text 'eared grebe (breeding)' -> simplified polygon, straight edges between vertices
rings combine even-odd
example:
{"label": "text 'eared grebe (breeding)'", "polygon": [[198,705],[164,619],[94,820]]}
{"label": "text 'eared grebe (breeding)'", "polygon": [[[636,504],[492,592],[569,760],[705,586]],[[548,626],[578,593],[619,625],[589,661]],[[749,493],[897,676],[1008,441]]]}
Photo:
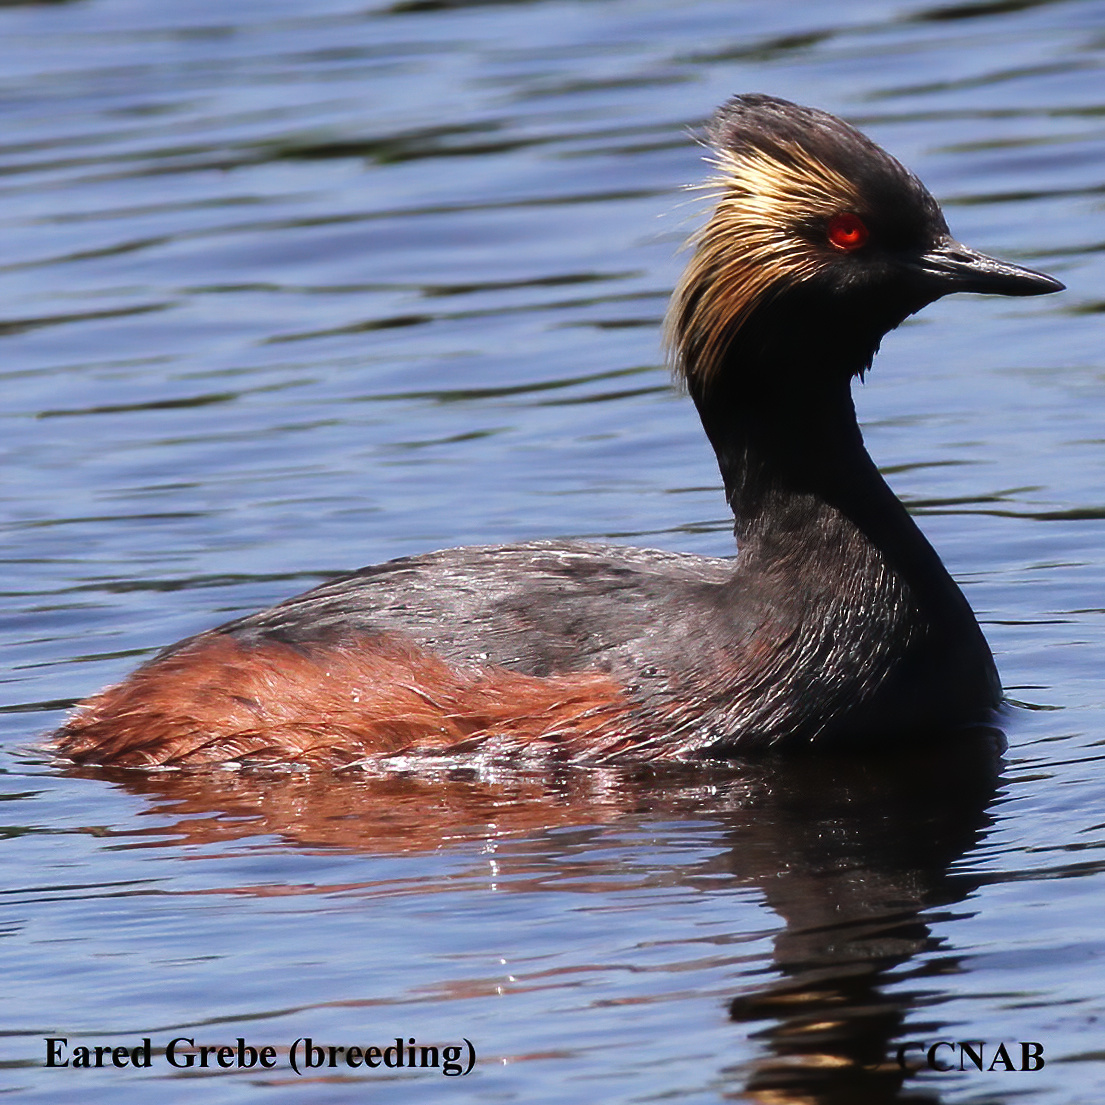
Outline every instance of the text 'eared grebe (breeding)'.
{"label": "text 'eared grebe (breeding)'", "polygon": [[1062,289],[1054,279],[980,254],[952,239],[938,204],[915,176],[856,130],[829,114],[763,95],[744,95],[723,106],[711,125],[717,203],[672,299],[667,330],[675,361],[714,448],[736,523],[738,554],[730,560],[559,540],[445,550],[365,568],[272,607],[174,644],[117,685],[81,703],[53,740],[56,751],[75,762],[147,767],[231,762],[345,765],[402,757],[540,756],[591,762],[721,757],[757,750],[910,739],[911,734],[984,721],[1000,702],[1000,685],[989,649],[967,601],[863,447],[851,396],[851,379],[867,370],[883,336],[925,305],[953,291],[1032,296]]}

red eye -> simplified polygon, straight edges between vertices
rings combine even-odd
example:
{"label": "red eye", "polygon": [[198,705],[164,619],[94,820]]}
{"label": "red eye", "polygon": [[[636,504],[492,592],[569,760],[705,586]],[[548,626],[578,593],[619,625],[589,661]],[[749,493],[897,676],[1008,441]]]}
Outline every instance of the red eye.
{"label": "red eye", "polygon": [[827,236],[829,241],[834,247],[843,251],[854,251],[864,246],[869,238],[869,232],[864,222],[856,214],[846,212],[834,216],[830,219],[827,228]]}

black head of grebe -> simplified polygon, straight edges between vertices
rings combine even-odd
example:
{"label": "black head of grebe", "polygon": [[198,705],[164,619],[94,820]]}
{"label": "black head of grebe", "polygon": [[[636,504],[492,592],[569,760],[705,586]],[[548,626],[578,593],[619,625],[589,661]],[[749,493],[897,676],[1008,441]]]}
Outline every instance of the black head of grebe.
{"label": "black head of grebe", "polygon": [[913,312],[955,290],[1028,296],[1062,289],[1052,278],[987,257],[954,241],[938,205],[917,178],[864,136],[832,115],[765,96],[749,94],[725,104],[711,127],[717,203],[673,298],[667,330],[677,372],[685,381],[716,453],[736,523],[738,555],[730,560],[558,541],[441,551],[370,567],[166,649],[122,682],[82,703],[55,737],[55,750],[76,762],[146,766],[241,761],[343,765],[399,757],[551,756],[586,761],[675,759],[862,741],[916,741],[940,729],[984,721],[1001,699],[989,648],[964,597],[866,453],[852,407],[850,380],[867,370],[883,336]]}
{"label": "black head of grebe", "polygon": [[818,377],[862,373],[870,364],[883,335],[930,302],[957,290],[1027,296],[1060,290],[1063,286],[1049,277],[980,254],[953,239],[938,204],[917,177],[859,132],[830,114],[761,95],[735,97],[717,113],[708,133],[714,149],[716,208],[697,240],[694,256],[674,294],[669,317],[669,338],[677,367],[696,396],[706,396],[725,376],[752,392],[773,383],[778,373],[795,383]]}

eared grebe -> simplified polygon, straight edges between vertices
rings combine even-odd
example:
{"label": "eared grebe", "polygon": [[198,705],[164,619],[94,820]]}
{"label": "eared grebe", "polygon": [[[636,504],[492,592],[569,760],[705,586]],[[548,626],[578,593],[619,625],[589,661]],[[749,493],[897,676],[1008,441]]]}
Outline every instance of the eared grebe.
{"label": "eared grebe", "polygon": [[985,720],[1001,700],[992,654],[964,597],[864,449],[849,384],[869,367],[883,335],[925,305],[953,291],[1033,295],[1062,289],[1052,278],[981,255],[952,239],[937,203],[916,177],[860,133],[831,115],[759,94],[730,100],[711,123],[718,201],[673,298],[668,322],[671,350],[718,458],[739,544],[735,561],[629,548],[557,541],[447,550],[370,567],[167,648],[124,681],[82,703],[55,737],[55,750],[76,762],[144,766],[244,761],[343,765],[391,756],[538,753],[582,760],[671,759],[908,736]]}

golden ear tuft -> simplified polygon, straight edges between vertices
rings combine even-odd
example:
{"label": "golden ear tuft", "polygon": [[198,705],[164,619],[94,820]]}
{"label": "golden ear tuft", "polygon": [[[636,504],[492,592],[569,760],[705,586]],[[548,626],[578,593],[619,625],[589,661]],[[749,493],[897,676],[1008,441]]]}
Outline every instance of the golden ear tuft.
{"label": "golden ear tuft", "polygon": [[752,314],[783,289],[815,273],[826,261],[800,232],[800,228],[858,208],[861,201],[851,181],[798,146],[773,153],[750,145],[737,149],[719,149],[712,160],[718,171],[706,186],[718,200],[705,226],[692,240],[695,252],[674,292],[666,321],[666,342],[675,375],[693,388],[708,385],[718,372],[733,339]]}

